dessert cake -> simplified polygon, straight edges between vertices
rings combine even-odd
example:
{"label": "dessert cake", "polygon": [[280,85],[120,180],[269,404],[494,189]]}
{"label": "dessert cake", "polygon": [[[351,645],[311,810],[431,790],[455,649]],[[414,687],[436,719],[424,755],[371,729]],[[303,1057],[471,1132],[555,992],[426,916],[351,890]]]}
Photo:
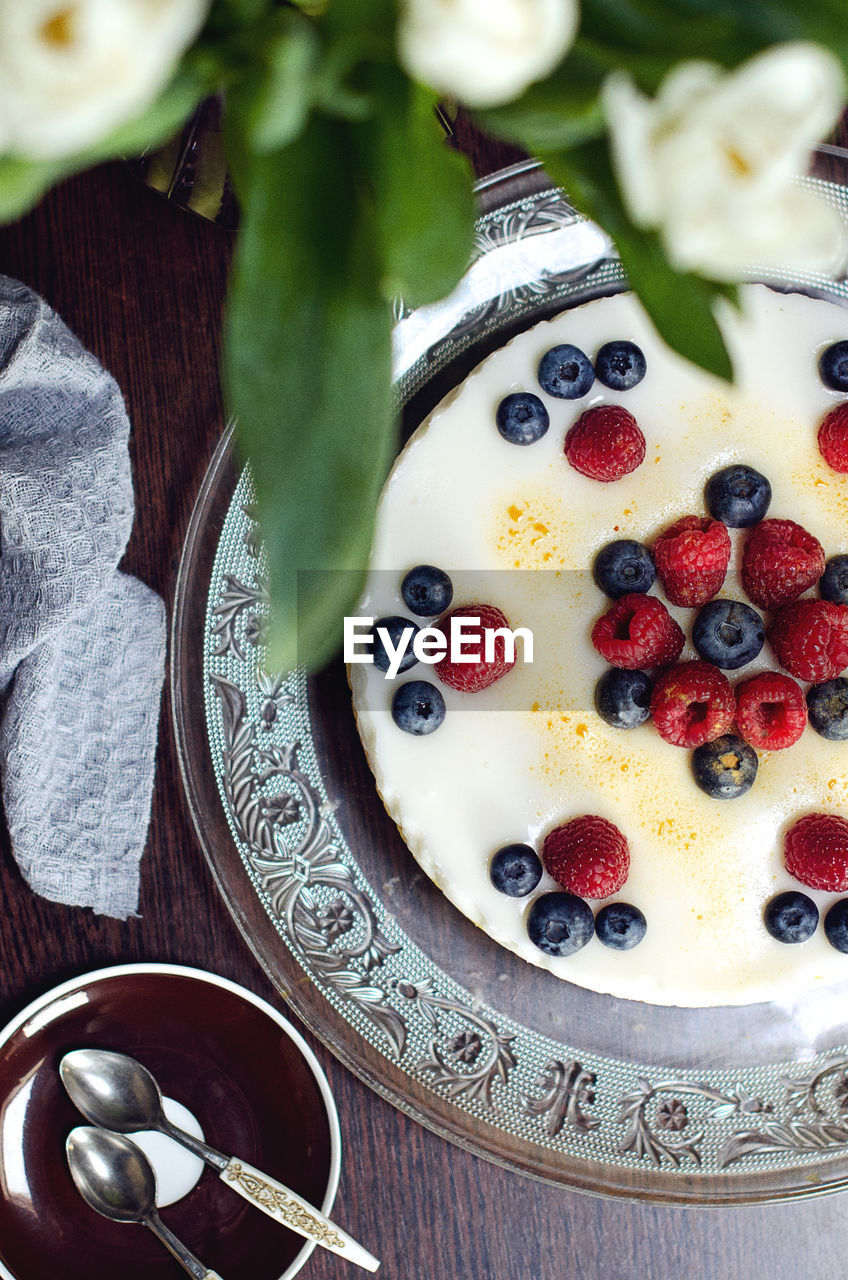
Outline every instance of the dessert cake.
{"label": "dessert cake", "polygon": [[419,864],[455,906],[499,943],[563,979],[624,998],[688,1007],[799,999],[812,988],[848,980],[848,821],[848,626],[848,479],[848,339],[848,311],[823,300],[748,286],[740,313],[728,307],[721,320],[737,375],[732,387],[704,374],[663,346],[633,296],[622,294],[585,304],[524,332],[490,356],[422,423],[396,462],[380,501],[367,590],[358,613],[384,624],[393,646],[401,629],[447,626],[454,612],[532,633],[532,663],[518,639],[514,662],[500,639],[478,663],[405,659],[389,678],[385,647],[375,642],[378,663],[354,662],[350,674],[358,726],[382,799]]}

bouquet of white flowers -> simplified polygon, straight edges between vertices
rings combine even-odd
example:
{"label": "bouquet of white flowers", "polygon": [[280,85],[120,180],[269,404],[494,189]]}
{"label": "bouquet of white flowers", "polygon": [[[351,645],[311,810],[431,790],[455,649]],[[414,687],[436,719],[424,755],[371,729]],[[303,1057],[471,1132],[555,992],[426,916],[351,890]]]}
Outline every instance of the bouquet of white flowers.
{"label": "bouquet of white flowers", "polygon": [[[733,372],[712,308],[753,263],[841,272],[847,260],[842,223],[834,210],[794,179],[807,168],[811,148],[831,130],[845,101],[848,33],[842,0],[586,0],[439,0],[30,0],[0,0],[0,217],[15,218],[63,175],[108,157],[133,155],[171,136],[205,96],[224,94],[227,159],[242,214],[225,327],[224,383],[244,454],[252,457],[264,539],[270,556],[273,602],[272,661],[283,668],[294,662],[296,627],[289,585],[298,569],[365,570],[377,497],[396,443],[389,357],[394,299],[418,306],[448,294],[469,261],[474,210],[471,174],[463,157],[441,143],[434,107],[440,97],[466,106],[483,129],[536,155],[577,206],[611,234],[631,282],[664,339],[683,355],[725,379]],[[299,636],[315,665],[336,647],[357,574],[322,574],[322,590],[300,604]]]}

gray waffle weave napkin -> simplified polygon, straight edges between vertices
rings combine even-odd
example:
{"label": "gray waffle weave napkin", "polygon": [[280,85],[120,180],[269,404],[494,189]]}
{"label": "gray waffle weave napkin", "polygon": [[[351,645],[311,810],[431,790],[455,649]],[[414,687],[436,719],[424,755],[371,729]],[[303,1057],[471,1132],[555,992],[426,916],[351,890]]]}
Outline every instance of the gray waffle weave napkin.
{"label": "gray waffle weave napkin", "polygon": [[117,570],[133,520],[133,491],[128,449],[129,422],[118,386],[42,299],[18,282],[0,276],[0,779],[4,812],[14,855],[30,887],[47,898],[123,918],[137,911],[140,864],[149,821],[159,707],[165,660],[165,613],[161,599],[139,581]]}

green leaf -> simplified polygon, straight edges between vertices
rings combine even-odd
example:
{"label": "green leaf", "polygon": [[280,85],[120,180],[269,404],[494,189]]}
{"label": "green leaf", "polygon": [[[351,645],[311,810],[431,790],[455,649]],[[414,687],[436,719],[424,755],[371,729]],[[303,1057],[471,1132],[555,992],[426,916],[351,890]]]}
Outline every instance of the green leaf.
{"label": "green leaf", "polygon": [[322,29],[326,31],[329,43],[337,45],[349,43],[358,48],[365,42],[375,47],[389,48],[394,58],[394,32],[397,15],[395,0],[338,0],[328,0],[321,23]]}
{"label": "green leaf", "polygon": [[14,156],[0,156],[0,222],[15,221],[33,207],[52,184],[66,175],[70,170],[70,166],[64,162],[33,162]]}
{"label": "green leaf", "polygon": [[616,245],[631,284],[665,343],[696,365],[728,382],[733,381],[733,369],[721,331],[713,313],[713,305],[721,290],[713,283],[694,274],[677,272],[669,265],[657,237],[644,231],[630,236],[620,229],[616,238]]}
{"label": "green leaf", "polygon": [[[845,8],[843,0],[748,0],[742,5],[736,0],[664,0],[664,3],[673,3],[686,19],[701,23],[706,16],[725,24],[726,38],[739,44],[753,40],[761,48],[780,42],[806,39],[820,42],[844,59],[848,45],[848,32],[845,21]],[[636,0],[640,5],[645,0]]]}
{"label": "green leaf", "polygon": [[548,78],[532,85],[515,102],[476,113],[476,118],[486,131],[507,141],[518,142],[533,153],[568,147],[604,134],[605,124],[599,100],[600,87],[609,68],[606,59],[589,43],[579,37],[568,56]]}
{"label": "green leaf", "polygon": [[730,282],[718,282],[712,281],[711,284],[714,289],[716,296],[722,297],[732,305],[737,311],[742,309],[742,301],[741,292],[739,284]]}
{"label": "green leaf", "polygon": [[732,365],[720,329],[713,313],[713,304],[719,296],[734,297],[731,289],[693,274],[677,272],[669,263],[656,233],[635,227],[622,204],[605,140],[541,157],[546,169],[566,190],[577,206],[605,228],[614,240],[630,283],[666,344],[695,364],[722,379],[732,381]]}
{"label": "green leaf", "polygon": [[843,0],[734,0],[582,0],[581,37],[607,59],[610,67],[617,66],[629,70],[643,90],[653,93],[661,80],[676,63],[687,58],[706,59],[731,69],[753,55],[777,43],[794,40],[809,40],[821,43],[839,57],[848,71],[848,34]]}
{"label": "green leaf", "polygon": [[747,26],[744,16],[745,5],[715,4],[693,4],[686,0],[583,0],[581,7],[581,31],[587,38],[615,51],[614,63],[635,71],[646,54],[652,61],[663,60],[668,67],[685,58],[708,59],[729,67],[735,65],[768,42],[768,38]]}
{"label": "green leaf", "polygon": [[[341,644],[341,616],[352,608],[367,566],[377,499],[396,441],[391,395],[391,307],[381,294],[369,203],[364,197],[350,125],[315,116],[301,137],[280,152],[255,156],[234,169],[248,185],[240,191],[244,215],[234,265],[225,332],[225,378],[241,451],[252,459],[263,534],[271,566],[272,620],[271,659],[275,668],[288,669],[300,658],[318,667]],[[230,120],[231,150],[247,150],[238,120]],[[298,575],[307,588],[299,610],[295,606]],[[318,570],[321,588],[313,591],[315,578],[304,573]]]}
{"label": "green leaf", "polygon": [[446,297],[466,269],[471,254],[475,213],[472,180],[467,160],[447,145],[436,116],[432,96],[393,69],[381,77],[380,112],[373,124],[357,132],[360,143],[360,162],[364,172],[374,172],[372,220],[377,233],[383,267],[382,285],[386,297],[400,295],[414,307]]}
{"label": "green leaf", "polygon": [[256,83],[251,87],[245,122],[252,147],[258,151],[271,151],[285,145],[298,136],[306,124],[315,94],[313,82],[319,53],[319,42],[314,24],[294,9],[285,9],[276,15],[259,55],[259,64],[253,75]]}
{"label": "green leaf", "polygon": [[249,26],[260,22],[273,8],[275,0],[215,0],[209,15],[208,26],[214,32],[226,32],[235,28]]}
{"label": "green leaf", "polygon": [[396,11],[394,0],[357,0],[354,5],[347,0],[331,0],[321,19],[321,28],[326,50],[322,63],[316,100],[327,114],[350,120],[364,120],[376,114],[380,103],[373,94],[373,67],[378,66],[393,66],[396,62]]}
{"label": "green leaf", "polygon": [[315,86],[315,105],[326,114],[336,118],[355,122],[367,120],[378,112],[378,104],[373,95],[353,82],[353,78],[363,62],[369,61],[369,56],[378,52],[368,42],[363,41],[362,48],[356,49],[348,44],[330,49],[325,55],[318,69]]}
{"label": "green leaf", "polygon": [[307,15],[314,17],[319,17],[324,14],[331,0],[292,0],[290,2]]}
{"label": "green leaf", "polygon": [[645,93],[653,94],[670,71],[681,60],[676,53],[657,49],[641,51],[634,48],[623,48],[588,35],[581,35],[580,40],[581,48],[604,76],[614,70],[623,68],[631,74],[634,80]]}

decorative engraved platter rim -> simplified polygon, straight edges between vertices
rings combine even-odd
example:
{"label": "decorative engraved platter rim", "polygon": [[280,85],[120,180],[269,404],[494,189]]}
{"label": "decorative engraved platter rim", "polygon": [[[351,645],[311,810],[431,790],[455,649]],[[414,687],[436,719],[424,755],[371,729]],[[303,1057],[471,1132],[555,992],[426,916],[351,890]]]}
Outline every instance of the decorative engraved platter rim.
{"label": "decorative engraved platter rim", "polygon": [[[211,869],[245,937],[293,1007],[343,1061],[402,1110],[474,1152],[528,1173],[597,1193],[701,1205],[803,1197],[848,1186],[848,1043],[790,1061],[739,1068],[669,1070],[597,1054],[541,1035],[478,1000],[424,954],[401,929],[363,874],[334,813],[314,751],[307,679],[301,670],[279,680],[262,667],[266,589],[249,472],[229,478],[229,432],[210,466],[187,539],[174,617],[173,704],[181,764],[189,802]],[[576,215],[530,166],[520,166],[495,184],[495,200],[478,221],[476,259],[464,283],[469,292],[423,314],[399,309],[395,355],[399,396],[406,401],[437,371],[481,338],[579,299],[618,289],[624,277],[603,235]],[[210,833],[208,776],[205,797],[196,775],[210,764],[232,848],[222,853],[220,829]],[[211,571],[197,584],[197,555],[214,497],[221,504],[221,487],[230,485],[215,523]],[[847,300],[848,288],[786,275],[775,281]],[[200,765],[192,743],[189,722],[203,714],[210,758]],[[255,902],[234,902],[231,881],[238,863]],[[538,247],[551,243],[558,270],[540,269]],[[823,192],[843,208],[842,188],[825,184]],[[204,589],[202,637],[196,629]],[[197,706],[201,657],[203,707]]]}

